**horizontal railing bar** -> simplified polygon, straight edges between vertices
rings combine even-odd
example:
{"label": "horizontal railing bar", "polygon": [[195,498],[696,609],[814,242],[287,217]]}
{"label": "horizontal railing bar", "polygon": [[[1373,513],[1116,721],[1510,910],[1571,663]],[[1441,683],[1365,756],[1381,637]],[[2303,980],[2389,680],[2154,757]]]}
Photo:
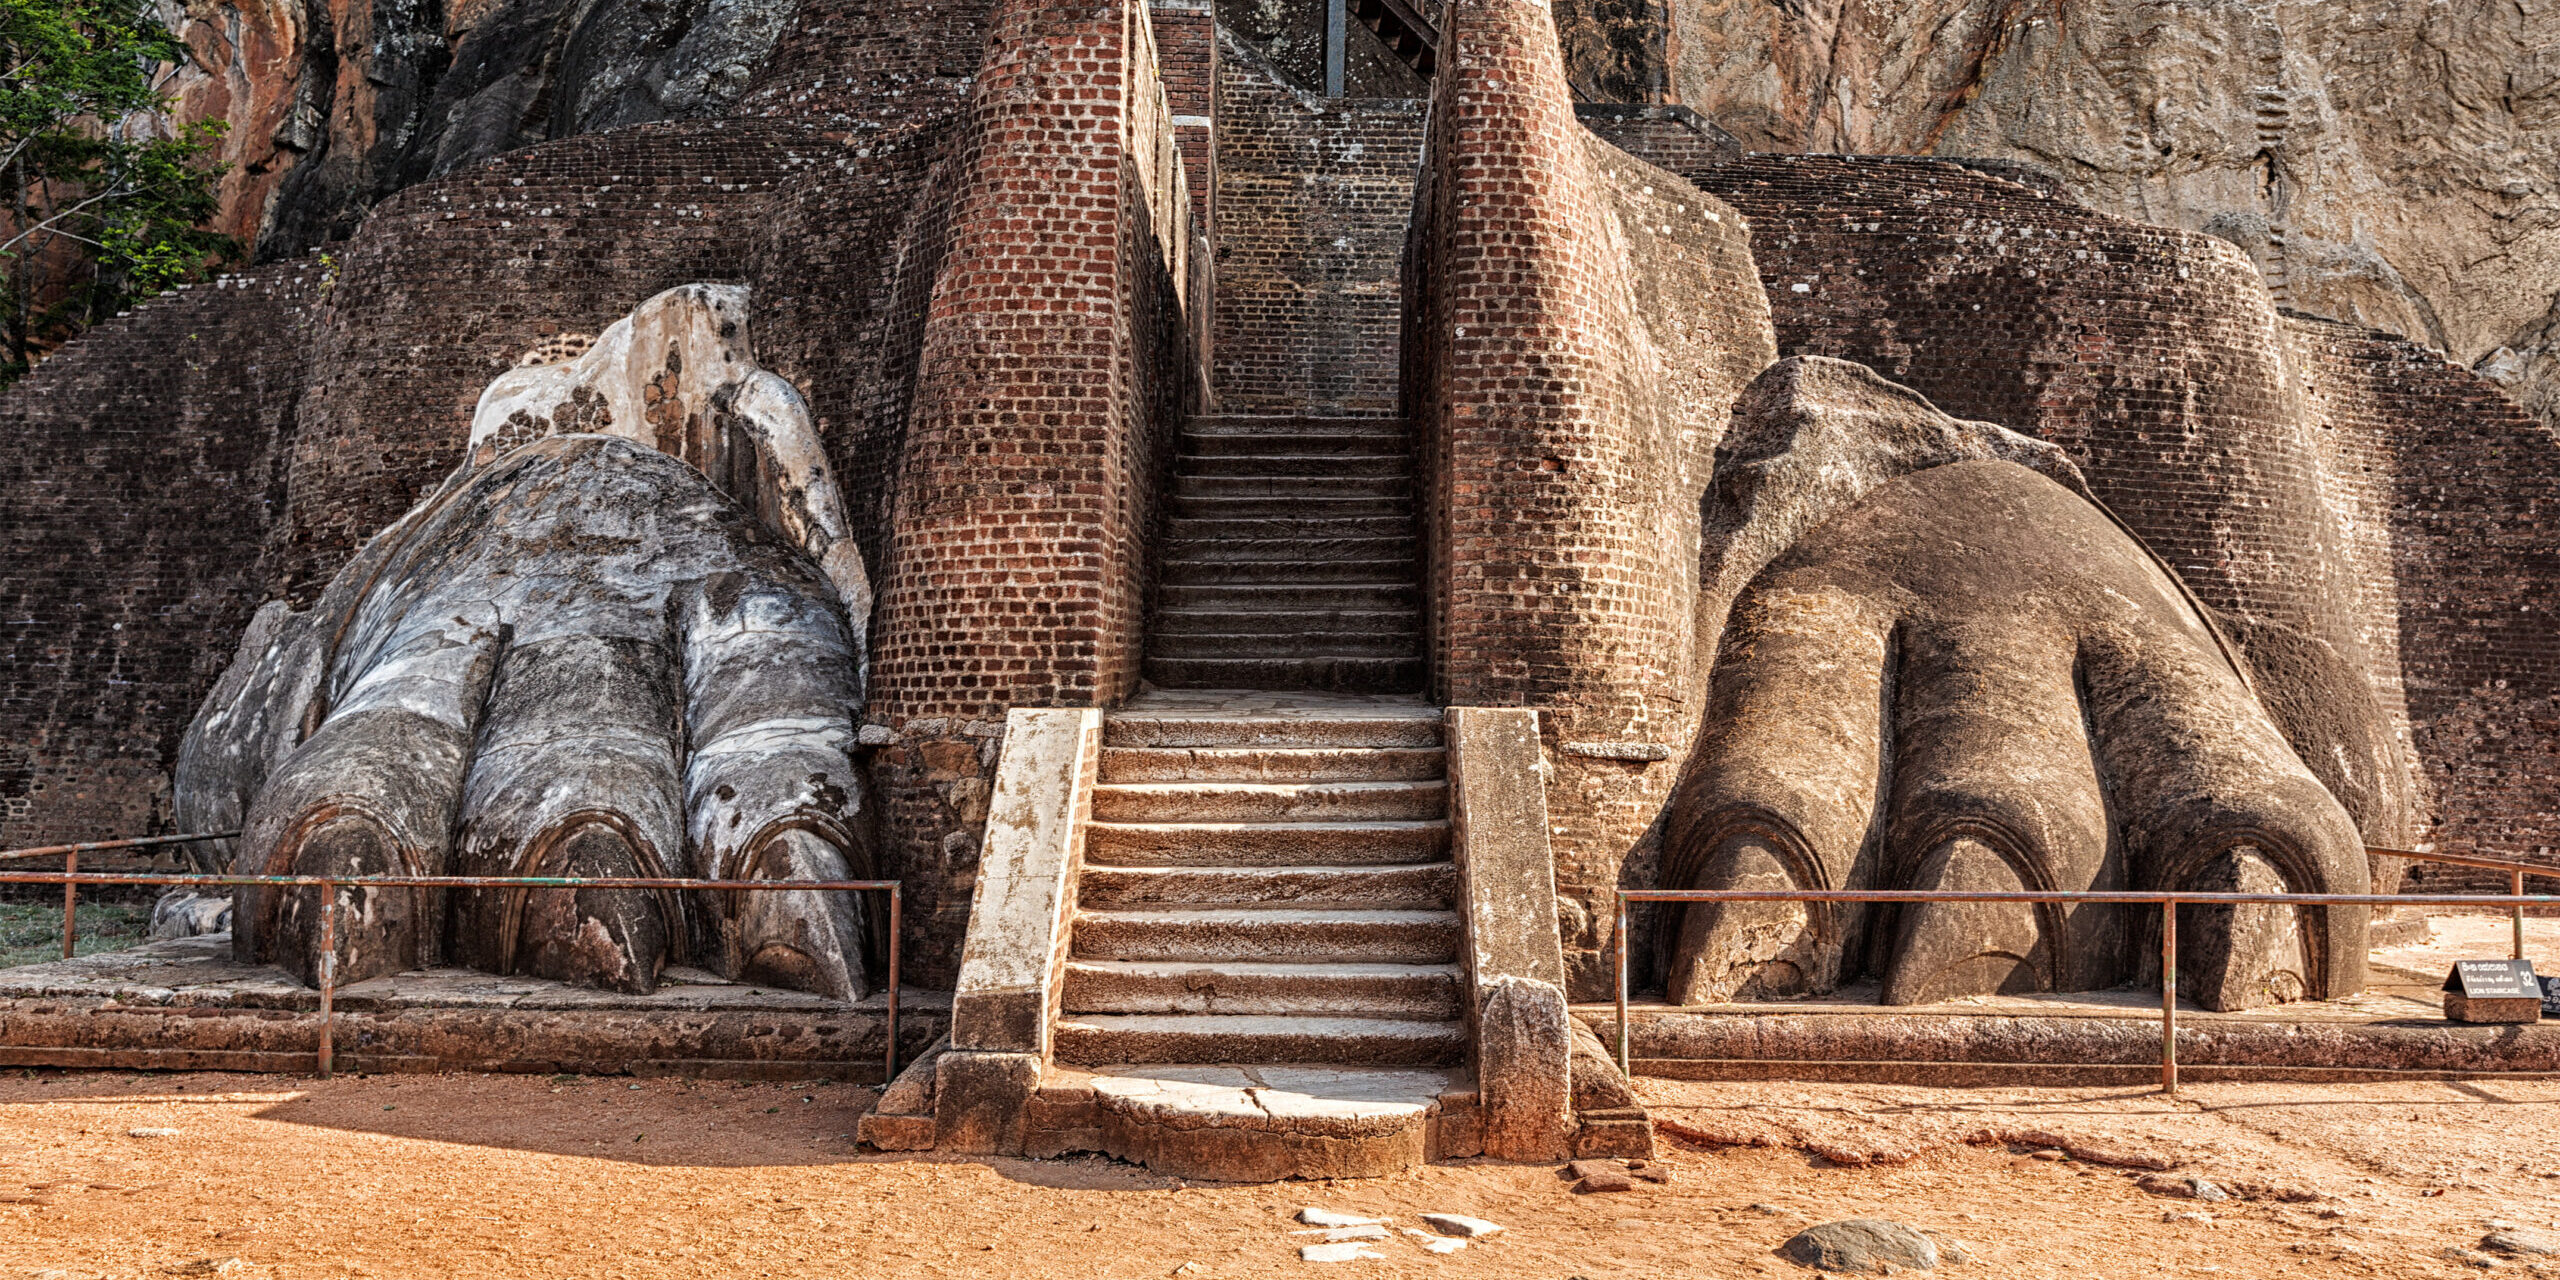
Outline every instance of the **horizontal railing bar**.
{"label": "horizontal railing bar", "polygon": [[87,852],[135,848],[236,838],[242,833],[234,832],[205,833],[129,838],[59,845],[0,850],[0,861],[47,856],[64,856]]}
{"label": "horizontal railing bar", "polygon": [[2367,855],[2389,857],[2458,866],[2498,870],[2560,880],[2560,866],[2487,858],[2366,846]]}
{"label": "horizontal railing bar", "polygon": [[897,888],[902,882],[886,880],[726,880],[656,877],[355,876],[267,876],[208,873],[134,873],[0,872],[0,885],[12,884],[268,886],[613,888],[660,888],[717,890],[822,890],[877,891]]}

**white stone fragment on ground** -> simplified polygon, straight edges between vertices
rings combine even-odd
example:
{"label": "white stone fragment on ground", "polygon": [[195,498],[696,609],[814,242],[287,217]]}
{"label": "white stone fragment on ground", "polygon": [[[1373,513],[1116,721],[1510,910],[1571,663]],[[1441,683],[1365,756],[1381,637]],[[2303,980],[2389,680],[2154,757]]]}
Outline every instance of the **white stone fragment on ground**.
{"label": "white stone fragment on ground", "polygon": [[170,1138],[179,1136],[180,1130],[176,1128],[162,1127],[139,1127],[128,1130],[128,1137],[141,1139]]}
{"label": "white stone fragment on ground", "polygon": [[2214,1220],[2211,1215],[2202,1212],[2169,1210],[2162,1213],[2161,1220],[2166,1223],[2178,1223],[2211,1224]]}
{"label": "white stone fragment on ground", "polygon": [[1335,1243],[1347,1241],[1377,1241],[1389,1239],[1389,1233],[1384,1226],[1375,1224],[1326,1229],[1322,1240],[1327,1243]]}
{"label": "white stone fragment on ground", "polygon": [[1326,1228],[1338,1228],[1377,1225],[1392,1222],[1390,1218],[1367,1218],[1354,1216],[1316,1207],[1303,1207],[1297,1214],[1296,1220],[1311,1227]]}
{"label": "white stone fragment on ground", "polygon": [[1337,1262],[1364,1259],[1383,1260],[1384,1256],[1361,1242],[1348,1242],[1311,1244],[1301,1247],[1299,1252],[1302,1260],[1310,1262]]}
{"label": "white stone fragment on ground", "polygon": [[1436,1255],[1457,1252],[1467,1247],[1468,1240],[1464,1238],[1452,1238],[1439,1236],[1429,1232],[1409,1227],[1400,1229],[1406,1236],[1413,1237],[1422,1249]]}
{"label": "white stone fragment on ground", "polygon": [[1505,1229],[1500,1225],[1484,1219],[1459,1214],[1428,1213],[1421,1215],[1422,1221],[1444,1236],[1471,1238],[1489,1237]]}

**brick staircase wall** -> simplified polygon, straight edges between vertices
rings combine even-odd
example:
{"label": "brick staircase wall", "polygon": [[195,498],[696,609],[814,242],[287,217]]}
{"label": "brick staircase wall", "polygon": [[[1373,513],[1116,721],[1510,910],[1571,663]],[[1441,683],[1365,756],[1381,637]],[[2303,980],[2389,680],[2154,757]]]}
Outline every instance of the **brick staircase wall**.
{"label": "brick staircase wall", "polygon": [[1599,999],[1611,986],[1602,952],[1614,923],[1609,891],[1653,874],[1657,819],[1694,735],[1702,694],[1695,628],[1700,495],[1735,396],[1775,355],[1742,219],[1723,202],[1594,138],[1577,120],[1547,9],[1531,0],[1457,0],[1445,8],[1430,157],[1407,258],[1408,340],[1403,361],[1423,472],[1426,607],[1437,699],[1447,704],[1535,708],[1554,772],[1548,786],[1562,933],[1573,996]]}
{"label": "brick staircase wall", "polygon": [[1423,103],[1404,99],[1327,99],[1291,87],[1265,60],[1231,37],[1222,36],[1217,74],[1216,253],[1212,389],[1217,407],[1227,413],[1387,413],[1396,410],[1400,292],[1398,269],[1422,139]]}

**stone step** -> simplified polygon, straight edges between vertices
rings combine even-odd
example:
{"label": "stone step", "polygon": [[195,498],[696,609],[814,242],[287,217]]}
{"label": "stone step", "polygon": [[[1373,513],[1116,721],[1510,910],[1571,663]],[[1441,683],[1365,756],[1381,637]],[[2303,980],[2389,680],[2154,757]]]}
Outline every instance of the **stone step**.
{"label": "stone step", "polygon": [[1305,498],[1372,499],[1409,498],[1413,482],[1406,476],[1343,476],[1321,475],[1278,476],[1202,476],[1177,474],[1174,491],[1176,498]]}
{"label": "stone step", "polygon": [[1150,626],[1150,637],[1169,635],[1396,635],[1419,634],[1420,616],[1419,610],[1164,609],[1157,612]]}
{"label": "stone step", "polygon": [[1448,856],[1449,827],[1445,820],[1417,822],[1265,823],[1092,823],[1087,827],[1085,861],[1088,866],[1362,866],[1437,862]]}
{"label": "stone step", "polygon": [[1408,530],[1385,536],[1259,537],[1169,537],[1160,545],[1159,560],[1168,563],[1204,560],[1278,562],[1303,561],[1348,562],[1367,561],[1406,566],[1385,576],[1389,579],[1418,576],[1419,540]]}
{"label": "stone step", "polygon": [[1095,821],[1150,823],[1188,822],[1415,821],[1439,819],[1447,817],[1446,783],[1438,780],[1421,781],[1280,783],[1204,782],[1101,784],[1094,787],[1092,816]]}
{"label": "stone step", "polygon": [[1077,910],[1070,955],[1088,960],[1227,961],[1235,960],[1423,964],[1454,963],[1459,957],[1459,917],[1452,911],[1322,909],[1192,908],[1130,911]]}
{"label": "stone step", "polygon": [[1284,748],[1250,747],[1199,748],[1105,747],[1098,780],[1104,784],[1209,780],[1274,782],[1393,781],[1444,779],[1446,760],[1443,748]]}
{"label": "stone step", "polygon": [[1249,717],[1180,711],[1116,712],[1104,720],[1105,747],[1203,747],[1348,748],[1441,747],[1443,718],[1439,709],[1417,706],[1382,709],[1376,714],[1298,713],[1285,717]]}
{"label": "stone step", "polygon": [[1419,577],[1419,564],[1410,557],[1386,559],[1326,559],[1270,560],[1184,557],[1163,559],[1158,568],[1164,585],[1200,585],[1226,583],[1274,584],[1328,583],[1338,581],[1361,583],[1391,581],[1399,577]]}
{"label": "stone step", "polygon": [[1220,658],[1295,658],[1333,655],[1352,657],[1413,658],[1420,655],[1420,635],[1418,625],[1391,631],[1362,633],[1304,630],[1225,635],[1184,632],[1159,632],[1149,636],[1146,651],[1149,656],[1163,659]]}
{"label": "stone step", "polygon": [[1349,656],[1295,658],[1147,658],[1142,666],[1143,677],[1163,688],[1186,689],[1305,690],[1345,693],[1403,693],[1422,688],[1425,668],[1422,659]]}
{"label": "stone step", "polygon": [[1294,612],[1313,610],[1374,611],[1419,609],[1420,585],[1408,580],[1358,583],[1348,582],[1300,585],[1168,584],[1159,588],[1159,604],[1162,609],[1237,611],[1263,609]]}
{"label": "stone step", "polygon": [[1287,518],[1291,519],[1412,518],[1413,500],[1408,496],[1331,496],[1303,494],[1284,496],[1205,494],[1188,495],[1177,492],[1172,501],[1171,516],[1176,519]]}
{"label": "stone step", "polygon": [[1073,960],[1067,963],[1063,1007],[1067,1013],[1324,1015],[1440,1021],[1463,1017],[1460,992],[1464,973],[1458,965],[1229,963]]}
{"label": "stone step", "polygon": [[1238,432],[1185,429],[1178,441],[1179,454],[1192,457],[1286,455],[1300,456],[1393,454],[1410,459],[1411,439],[1398,423],[1390,429],[1368,429],[1386,420],[1345,419],[1345,430],[1312,431],[1293,428]]}
{"label": "stone step", "polygon": [[1210,414],[1192,417],[1185,422],[1183,429],[1193,434],[1249,436],[1277,434],[1362,434],[1391,432],[1401,434],[1406,430],[1405,420],[1393,415]]}
{"label": "stone step", "polygon": [[1410,454],[1401,451],[1365,453],[1300,453],[1277,452],[1186,454],[1175,458],[1175,475],[1188,476],[1259,477],[1408,477],[1413,469]]}
{"label": "stone step", "polygon": [[1058,1058],[1081,1064],[1233,1062],[1361,1064],[1366,1066],[1455,1064],[1465,1055],[1464,1026],[1461,1022],[1260,1015],[1092,1014],[1059,1020],[1054,1030]]}
{"label": "stone step", "polygon": [[1458,880],[1454,863],[1365,866],[1090,867],[1079,878],[1077,905],[1096,910],[1141,910],[1193,906],[1280,909],[1337,907],[1386,910],[1450,910],[1454,905]]}
{"label": "stone step", "polygon": [[1236,519],[1177,518],[1169,521],[1165,535],[1169,543],[1217,541],[1274,540],[1284,541],[1347,538],[1416,538],[1411,520],[1393,516],[1362,516],[1336,519],[1271,517]]}

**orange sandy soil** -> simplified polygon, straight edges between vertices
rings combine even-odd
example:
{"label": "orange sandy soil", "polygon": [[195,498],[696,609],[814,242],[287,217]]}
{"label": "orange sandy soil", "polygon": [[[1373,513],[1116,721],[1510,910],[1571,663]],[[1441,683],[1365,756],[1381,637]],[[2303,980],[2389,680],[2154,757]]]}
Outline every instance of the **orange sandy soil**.
{"label": "orange sandy soil", "polygon": [[[1715,1141],[1666,1141],[1674,1182],[1621,1194],[1571,1195],[1551,1168],[1464,1161],[1361,1182],[1193,1186],[1098,1157],[1047,1162],[900,1157],[862,1152],[848,1136],[873,1091],[855,1086],[470,1076],[341,1078],[33,1072],[0,1077],[0,1278],[215,1274],[248,1277],[1051,1277],[1446,1276],[1539,1280],[1809,1275],[1770,1251],[1802,1225],[1838,1217],[1886,1216],[1967,1244],[1977,1256],[1947,1276],[2091,1277],[2478,1274],[2442,1250],[2477,1245],[2492,1220],[2548,1230],[2560,1219],[2560,1082],[2191,1085],[2176,1104],[2132,1089],[1940,1090],[1886,1086],[1641,1082],[1664,1120]],[[1416,1223],[1422,1211],[1466,1212],[1505,1224],[1506,1233],[1456,1254],[1432,1257],[1401,1236],[1378,1247],[1382,1261],[1301,1263],[1289,1215],[1308,1204]],[[2203,1205],[2146,1194],[2124,1168],[2031,1154],[2055,1142],[2109,1159],[2164,1159],[2258,1197]],[[2212,1221],[2163,1221],[2163,1214],[2195,1211]],[[2496,1273],[2535,1274],[2513,1260]]]}

